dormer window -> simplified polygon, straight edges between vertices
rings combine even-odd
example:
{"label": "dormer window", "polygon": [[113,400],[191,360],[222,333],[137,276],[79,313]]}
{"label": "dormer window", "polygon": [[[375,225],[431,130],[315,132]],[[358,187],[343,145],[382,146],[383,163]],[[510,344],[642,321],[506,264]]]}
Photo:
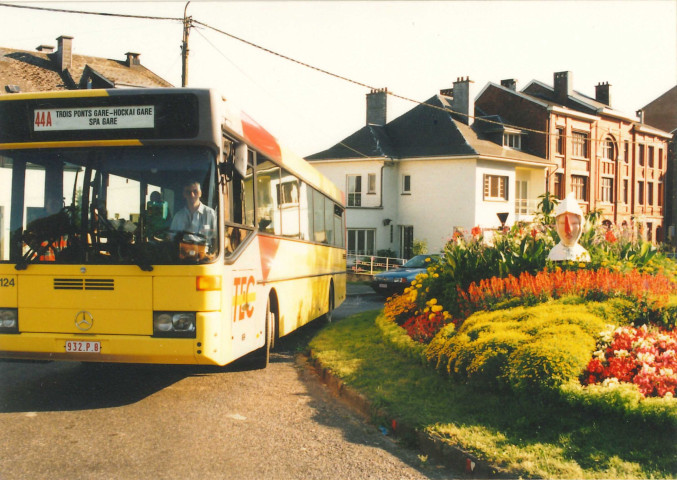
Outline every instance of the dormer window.
{"label": "dormer window", "polygon": [[503,135],[503,147],[512,148],[512,149],[521,150],[521,137],[519,133],[505,132]]}

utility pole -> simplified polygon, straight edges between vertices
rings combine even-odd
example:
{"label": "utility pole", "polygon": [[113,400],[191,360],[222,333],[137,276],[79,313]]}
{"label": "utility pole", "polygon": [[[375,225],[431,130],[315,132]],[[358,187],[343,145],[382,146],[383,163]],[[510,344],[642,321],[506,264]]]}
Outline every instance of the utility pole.
{"label": "utility pole", "polygon": [[187,9],[190,2],[191,1],[187,2],[184,10],[183,25],[183,39],[181,47],[182,55],[182,87],[186,87],[188,83],[188,57],[189,51],[188,46],[188,42],[190,31],[191,26],[192,28],[192,17],[187,17]]}

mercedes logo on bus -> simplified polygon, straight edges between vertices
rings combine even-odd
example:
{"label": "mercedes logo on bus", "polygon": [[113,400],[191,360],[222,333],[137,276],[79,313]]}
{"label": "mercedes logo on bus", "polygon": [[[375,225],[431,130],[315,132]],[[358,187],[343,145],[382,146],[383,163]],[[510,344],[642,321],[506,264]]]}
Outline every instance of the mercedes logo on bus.
{"label": "mercedes logo on bus", "polygon": [[92,314],[86,311],[81,311],[76,314],[75,321],[75,325],[78,329],[82,331],[86,331],[90,329],[93,325],[94,320]]}

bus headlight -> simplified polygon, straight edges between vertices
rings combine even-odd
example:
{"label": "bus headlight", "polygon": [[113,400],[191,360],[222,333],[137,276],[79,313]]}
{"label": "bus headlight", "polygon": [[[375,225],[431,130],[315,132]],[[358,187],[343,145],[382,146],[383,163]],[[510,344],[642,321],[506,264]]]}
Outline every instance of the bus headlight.
{"label": "bus headlight", "polygon": [[153,312],[153,336],[162,337],[195,338],[196,332],[196,316],[195,312]]}
{"label": "bus headlight", "polygon": [[2,308],[0,311],[0,333],[18,333],[18,310],[15,308]]}

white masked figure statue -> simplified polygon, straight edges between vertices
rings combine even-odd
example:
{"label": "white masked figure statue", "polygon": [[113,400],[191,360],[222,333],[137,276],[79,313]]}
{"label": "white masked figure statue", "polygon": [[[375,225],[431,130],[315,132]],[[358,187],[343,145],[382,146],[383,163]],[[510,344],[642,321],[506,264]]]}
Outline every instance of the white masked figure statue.
{"label": "white masked figure statue", "polygon": [[557,205],[555,211],[556,229],[561,241],[549,252],[548,259],[554,261],[569,261],[590,262],[590,256],[587,250],[580,245],[578,243],[583,231],[584,223],[584,214],[577,201],[573,192]]}

